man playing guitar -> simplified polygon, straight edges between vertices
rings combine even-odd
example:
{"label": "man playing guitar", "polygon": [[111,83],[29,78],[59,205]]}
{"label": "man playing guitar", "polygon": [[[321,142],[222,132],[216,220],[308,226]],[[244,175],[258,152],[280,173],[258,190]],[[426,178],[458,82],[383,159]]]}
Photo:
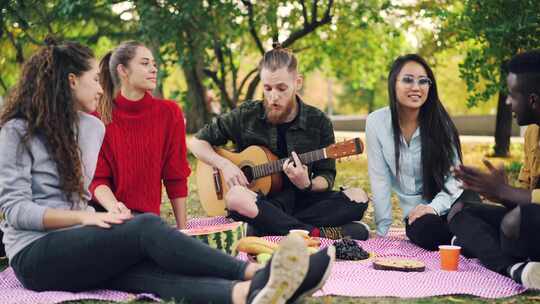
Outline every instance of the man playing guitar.
{"label": "man playing guitar", "polygon": [[[229,189],[224,198],[229,218],[249,223],[253,234],[260,235],[286,235],[290,229],[301,229],[309,231],[310,235],[336,239],[346,236],[356,239],[364,240],[368,238],[368,230],[366,225],[359,222],[368,206],[368,197],[362,189],[354,188],[338,191],[332,191],[336,170],[334,159],[320,160],[307,165],[301,163],[298,154],[326,147],[335,142],[332,124],[328,117],[321,111],[304,103],[297,94],[302,84],[302,79],[297,70],[297,59],[290,51],[276,44],[272,50],[266,52],[259,65],[260,76],[264,89],[264,102],[254,101],[247,102],[230,112],[219,116],[199,131],[188,145],[193,154],[200,160],[220,170]],[[247,188],[249,181],[237,165],[216,153],[212,147],[226,144],[230,139],[235,145],[238,152],[252,145],[264,146],[280,158],[290,157],[283,165],[284,180],[282,191],[265,195],[254,192]]]}

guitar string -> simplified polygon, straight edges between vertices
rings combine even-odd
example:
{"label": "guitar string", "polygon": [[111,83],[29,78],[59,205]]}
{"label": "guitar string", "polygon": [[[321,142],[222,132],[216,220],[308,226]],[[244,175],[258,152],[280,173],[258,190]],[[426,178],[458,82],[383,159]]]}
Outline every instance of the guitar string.
{"label": "guitar string", "polygon": [[[276,173],[282,171],[283,163],[290,158],[284,158],[264,164],[263,164],[252,167],[253,179],[256,179]],[[301,162],[305,164],[327,158],[325,151],[325,148],[316,150],[305,153],[299,155]],[[355,151],[359,151],[359,146],[358,139],[355,139]]]}
{"label": "guitar string", "polygon": [[[253,173],[253,180],[261,177],[266,176],[282,171],[283,164],[290,158],[284,158],[264,164],[263,164],[252,167]],[[324,159],[324,149],[320,149],[318,150],[312,151],[299,155],[299,157],[302,163],[310,163],[319,160]]]}

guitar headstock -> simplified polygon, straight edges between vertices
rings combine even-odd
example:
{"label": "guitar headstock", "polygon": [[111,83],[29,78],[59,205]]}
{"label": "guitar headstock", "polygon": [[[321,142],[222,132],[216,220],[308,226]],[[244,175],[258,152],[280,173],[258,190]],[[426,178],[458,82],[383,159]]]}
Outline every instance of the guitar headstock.
{"label": "guitar headstock", "polygon": [[363,153],[364,146],[360,138],[354,138],[349,140],[331,145],[325,148],[327,158],[339,159],[340,158]]}

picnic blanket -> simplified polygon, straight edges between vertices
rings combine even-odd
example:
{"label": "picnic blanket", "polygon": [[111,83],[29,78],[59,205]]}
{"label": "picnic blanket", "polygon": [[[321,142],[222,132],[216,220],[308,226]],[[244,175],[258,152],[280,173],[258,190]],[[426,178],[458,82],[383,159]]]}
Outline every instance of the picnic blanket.
{"label": "picnic blanket", "polygon": [[56,291],[36,292],[26,289],[22,285],[16,277],[11,266],[0,273],[0,303],[5,304],[54,304],[66,301],[89,300],[100,300],[118,302],[129,301],[137,299],[159,300],[160,299],[150,294],[142,294],[136,295],[124,292],[108,290],[99,290],[77,293]]}
{"label": "picnic blanket", "polygon": [[[99,300],[117,302],[123,302],[138,299],[158,300],[160,299],[150,294],[133,294],[119,291],[107,290],[97,290],[77,293],[56,291],[39,292],[35,292],[24,288],[15,275],[12,268],[9,267],[0,273],[0,303],[5,304],[54,304],[67,301],[88,300]],[[204,226],[209,226],[231,222],[223,217],[217,217],[215,218],[197,218],[188,222],[188,228],[192,228]]]}
{"label": "picnic blanket", "polygon": [[[410,243],[405,236],[403,230],[393,228],[388,237],[371,239],[358,242],[367,251],[375,253],[377,257],[397,257],[418,259],[424,262],[426,266],[426,271],[419,273],[409,273],[393,271],[383,271],[372,269],[371,260],[354,262],[346,261],[337,261],[327,282],[314,296],[326,296],[333,295],[357,297],[391,297],[414,298],[458,294],[465,294],[488,298],[499,298],[512,296],[524,292],[525,288],[506,277],[493,272],[480,265],[478,260],[460,257],[459,271],[455,272],[440,271],[438,253],[424,250]],[[11,304],[21,304],[32,303],[52,304],[70,301],[89,299],[121,302],[144,298],[151,300],[160,300],[150,294],[140,294],[136,295],[119,291],[103,290],[76,293],[52,291],[44,292],[34,292],[23,288],[10,267],[0,273],[0,303]],[[209,226],[227,223],[228,219],[221,217],[201,218],[192,219],[188,224],[188,229],[204,226]],[[322,246],[333,244],[333,240],[321,239]],[[281,237],[267,237],[271,240],[279,241]],[[239,258],[246,260],[246,256],[241,254]]]}
{"label": "picnic blanket", "polygon": [[[477,259],[470,259],[460,256],[459,269],[455,272],[440,270],[439,252],[431,252],[423,249],[411,243],[407,238],[403,229],[391,229],[387,237],[383,238],[373,238],[366,241],[358,241],[359,245],[369,252],[375,253],[376,257],[395,257],[420,260],[425,263],[427,269],[423,272],[407,272],[375,270],[372,266],[372,260],[360,261],[337,261],[327,282],[314,296],[325,296],[334,295],[356,297],[385,297],[418,298],[445,295],[464,294],[487,298],[502,298],[516,295],[526,291],[524,287],[509,278],[489,270],[481,265]],[[191,227],[208,226],[226,223],[227,219],[220,217],[195,219],[190,222]],[[321,246],[327,246],[334,242],[328,239],[321,239]],[[281,237],[267,237],[267,239],[278,242]],[[240,254],[239,258],[246,259],[245,255]]]}
{"label": "picnic blanket", "polygon": [[[396,231],[393,236],[382,238],[376,238],[358,243],[369,252],[374,252],[377,257],[394,257],[419,260],[425,263],[427,269],[423,272],[407,272],[374,270],[371,260],[357,262],[353,261],[339,261],[335,263],[330,277],[325,285],[315,296],[322,296],[335,295],[357,297],[388,297],[415,298],[445,295],[464,294],[487,298],[500,298],[512,296],[524,292],[525,288],[509,278],[489,270],[481,265],[477,259],[468,259],[460,256],[458,272],[440,270],[440,261],[438,252],[430,252],[416,246],[406,239],[402,231]],[[333,242],[327,239],[327,245]]]}

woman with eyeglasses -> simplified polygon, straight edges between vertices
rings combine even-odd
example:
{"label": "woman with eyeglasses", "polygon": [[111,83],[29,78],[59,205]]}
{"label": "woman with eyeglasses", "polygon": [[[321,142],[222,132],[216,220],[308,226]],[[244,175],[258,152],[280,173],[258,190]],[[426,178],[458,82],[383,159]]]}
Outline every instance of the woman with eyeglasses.
{"label": "woman with eyeglasses", "polygon": [[382,236],[386,235],[392,223],[392,210],[391,195],[392,191],[396,192],[402,210],[408,238],[414,243],[427,250],[436,250],[439,245],[449,243],[452,237],[445,217],[451,206],[463,193],[460,185],[450,172],[450,168],[461,161],[461,150],[459,138],[456,128],[439,99],[434,74],[424,59],[417,54],[409,54],[397,58],[392,65],[388,79],[389,106],[375,111],[368,116],[366,124],[366,133],[369,174],[375,211],[375,219],[378,235]]}

